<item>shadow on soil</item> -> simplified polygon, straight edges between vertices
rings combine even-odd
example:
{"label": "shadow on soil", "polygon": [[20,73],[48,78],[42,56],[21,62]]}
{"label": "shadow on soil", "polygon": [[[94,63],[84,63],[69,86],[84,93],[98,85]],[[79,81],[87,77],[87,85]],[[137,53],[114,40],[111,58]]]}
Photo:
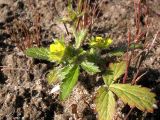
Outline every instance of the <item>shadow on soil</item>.
{"label": "shadow on soil", "polygon": [[[5,75],[3,73],[1,69],[3,68],[0,67],[0,84],[5,84],[5,82],[7,79]],[[5,56],[1,55],[0,56],[0,66],[3,66],[2,63],[3,57]]]}
{"label": "shadow on soil", "polygon": [[83,119],[88,120],[96,120],[96,115],[93,110],[89,107],[86,107],[83,112],[83,117],[84,115]]}

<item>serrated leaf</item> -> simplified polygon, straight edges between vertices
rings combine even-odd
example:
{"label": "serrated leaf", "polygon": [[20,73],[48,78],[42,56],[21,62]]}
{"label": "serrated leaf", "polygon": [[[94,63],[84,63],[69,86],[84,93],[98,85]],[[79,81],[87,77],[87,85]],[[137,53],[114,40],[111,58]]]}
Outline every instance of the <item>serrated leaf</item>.
{"label": "serrated leaf", "polygon": [[142,110],[142,111],[153,112],[153,105],[154,105],[156,101],[155,98],[155,94],[151,92],[150,93],[150,89],[136,85],[126,84],[113,84],[111,85],[110,85],[109,89],[115,93],[124,103],[128,103],[128,105],[132,107],[136,107],[141,110]]}
{"label": "serrated leaf", "polygon": [[49,53],[50,53],[48,49],[46,48],[41,47],[41,48],[34,47],[32,48],[28,48],[25,52],[25,53],[27,56],[39,59],[45,60],[49,60]]}
{"label": "serrated leaf", "polygon": [[75,42],[75,47],[76,49],[80,47],[81,43],[83,42],[85,38],[87,33],[87,29],[83,29],[77,32],[75,29],[73,33],[74,33],[75,40],[76,44]]}
{"label": "serrated leaf", "polygon": [[[86,57],[88,61],[92,62],[99,66],[104,66],[105,63],[106,65],[106,60],[101,57],[100,50],[99,50],[92,48],[88,51],[87,52]],[[99,63],[99,61],[100,61],[100,62]]]}
{"label": "serrated leaf", "polygon": [[96,95],[96,99],[95,101],[96,105],[96,109],[98,113],[98,116],[99,120],[112,120],[115,113],[115,108],[116,104],[114,96],[112,92],[111,91],[107,91],[104,87],[100,87],[102,88],[99,88]]}
{"label": "serrated leaf", "polygon": [[126,63],[123,61],[119,63],[112,63],[109,65],[109,69],[108,69],[103,77],[105,84],[109,86],[110,84],[114,82],[123,74],[124,74],[126,67]]}
{"label": "serrated leaf", "polygon": [[[67,8],[68,8],[67,14],[68,13],[67,17],[68,17],[67,19],[68,19],[68,21],[73,23],[74,22],[77,23],[78,22],[78,18],[81,17],[84,15],[84,12],[82,12],[82,10],[80,8],[82,7],[78,5],[78,6],[77,6],[78,8],[76,9],[73,8],[72,3],[74,2],[70,0],[68,1],[68,7]],[[79,1],[79,4],[81,4],[81,1]],[[79,7],[80,7],[80,8]],[[80,9],[80,10],[79,10]],[[75,24],[74,25],[75,25]]]}
{"label": "serrated leaf", "polygon": [[59,79],[59,75],[61,71],[60,68],[54,68],[52,71],[51,69],[47,75],[47,79],[49,85],[50,84],[57,82]]}
{"label": "serrated leaf", "polygon": [[79,73],[79,67],[80,66],[77,65],[73,66],[73,67],[65,77],[62,82],[61,87],[60,98],[61,100],[65,100],[70,94],[72,91],[72,90],[76,84],[78,79]]}
{"label": "serrated leaf", "polygon": [[70,65],[63,67],[64,68],[59,67],[55,67],[52,71],[51,69],[47,75],[47,80],[49,84],[52,84],[58,81],[58,80],[62,81],[72,68],[74,66]]}
{"label": "serrated leaf", "polygon": [[72,6],[72,0],[69,0],[68,3],[68,8],[67,6],[68,10],[68,15],[69,13],[68,18],[69,16],[71,20],[72,20],[76,19],[77,15],[76,10],[75,12]]}
{"label": "serrated leaf", "polygon": [[92,75],[97,73],[101,71],[100,70],[99,67],[94,64],[93,62],[85,61],[81,63],[81,67],[89,74]]}

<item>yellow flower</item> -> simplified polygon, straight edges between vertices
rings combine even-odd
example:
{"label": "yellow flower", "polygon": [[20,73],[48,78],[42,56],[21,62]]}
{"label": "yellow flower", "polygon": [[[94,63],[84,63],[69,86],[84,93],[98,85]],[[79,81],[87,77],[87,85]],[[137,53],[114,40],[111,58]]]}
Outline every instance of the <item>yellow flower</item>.
{"label": "yellow flower", "polygon": [[110,45],[111,45],[113,41],[111,38],[107,38],[107,40],[106,40],[109,46]]}
{"label": "yellow flower", "polygon": [[96,37],[95,41],[98,42],[102,41],[104,39],[101,37]]}
{"label": "yellow flower", "polygon": [[97,37],[93,39],[93,41],[92,39],[90,43],[91,47],[105,48],[107,48],[112,44],[113,40],[111,38],[107,38]]}
{"label": "yellow flower", "polygon": [[54,43],[50,45],[50,49],[49,47],[50,51],[50,53],[49,57],[51,61],[53,61],[60,62],[62,59],[64,55],[66,47],[65,47],[64,43],[63,43],[60,41],[56,39]]}

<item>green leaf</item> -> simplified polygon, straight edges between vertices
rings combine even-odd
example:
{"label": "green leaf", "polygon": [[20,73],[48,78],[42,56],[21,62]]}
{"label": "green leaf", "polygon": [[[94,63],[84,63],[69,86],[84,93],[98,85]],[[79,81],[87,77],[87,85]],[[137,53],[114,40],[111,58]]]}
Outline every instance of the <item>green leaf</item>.
{"label": "green leaf", "polygon": [[74,33],[75,41],[76,41],[75,45],[76,49],[78,49],[83,41],[84,41],[85,38],[87,33],[87,29],[83,29],[77,32],[75,29],[73,33]]}
{"label": "green leaf", "polygon": [[49,84],[52,84],[58,81],[59,80],[61,80],[62,81],[72,68],[74,66],[71,65],[69,65],[62,68],[60,67],[55,67],[52,71],[51,69],[47,75],[47,79]]}
{"label": "green leaf", "polygon": [[86,61],[85,61],[81,63],[81,67],[89,74],[92,75],[98,73],[96,72],[100,72],[100,71],[99,67],[94,64],[94,63]]}
{"label": "green leaf", "polygon": [[135,49],[142,49],[143,48],[143,44],[141,43],[131,43],[129,48],[132,50]]}
{"label": "green leaf", "polygon": [[102,87],[100,88],[99,88],[96,95],[96,99],[95,101],[96,105],[96,109],[98,113],[99,120],[112,120],[115,113],[115,108],[116,104],[115,100],[114,95],[111,91],[105,91],[107,90],[103,87]]}
{"label": "green leaf", "polygon": [[109,52],[110,57],[111,56],[120,56],[124,55],[125,50],[123,49],[116,49]]}
{"label": "green leaf", "polygon": [[109,69],[107,70],[105,75],[103,77],[105,84],[109,86],[111,84],[117,80],[122,74],[124,74],[126,67],[126,63],[123,61],[119,63],[112,63],[109,65]]}
{"label": "green leaf", "polygon": [[136,85],[124,84],[113,84],[108,88],[112,91],[125,103],[129,103],[127,104],[132,107],[136,107],[141,110],[143,111],[152,112],[153,112],[153,107],[156,101],[155,98],[155,94],[151,92],[150,93],[150,89]]}
{"label": "green leaf", "polygon": [[78,79],[79,73],[79,67],[80,66],[76,65],[74,66],[73,67],[73,68],[69,70],[69,72],[65,77],[62,82],[61,87],[60,98],[61,100],[65,100],[70,94],[71,93],[73,88],[76,84]]}
{"label": "green leaf", "polygon": [[67,49],[65,53],[65,57],[66,55],[65,60],[65,61],[69,63],[70,64],[80,64],[83,60],[84,62],[84,58],[86,54],[86,53],[87,52],[82,49],[75,49],[74,47],[70,48],[72,47],[67,47]]}
{"label": "green leaf", "polygon": [[[88,61],[92,62],[99,66],[104,66],[105,63],[106,65],[106,60],[101,57],[101,54],[99,49],[96,49],[92,48],[88,51],[87,52],[86,57]],[[99,63],[99,61],[100,61],[100,62]]]}
{"label": "green leaf", "polygon": [[59,76],[57,75],[59,75],[61,71],[60,67],[58,70],[58,68],[54,68],[52,71],[51,69],[47,75],[47,80],[49,85],[50,84],[57,82],[59,80]]}
{"label": "green leaf", "polygon": [[25,52],[25,53],[27,56],[39,59],[45,60],[49,60],[49,53],[50,53],[48,49],[46,48],[41,47],[41,48],[34,47],[32,48],[28,48]]}
{"label": "green leaf", "polygon": [[68,14],[70,14],[67,16],[71,19],[69,20],[73,20],[72,21],[76,19],[77,15],[76,10],[75,12],[72,6],[72,2],[74,1],[70,0],[68,2],[68,8],[67,6],[68,10]]}

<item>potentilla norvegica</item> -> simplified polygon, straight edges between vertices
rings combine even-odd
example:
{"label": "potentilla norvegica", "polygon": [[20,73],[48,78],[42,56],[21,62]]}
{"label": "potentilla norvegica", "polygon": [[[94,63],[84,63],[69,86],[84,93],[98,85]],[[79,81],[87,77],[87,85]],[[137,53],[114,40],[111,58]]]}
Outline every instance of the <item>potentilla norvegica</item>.
{"label": "potentilla norvegica", "polygon": [[[116,101],[118,96],[121,100],[125,103],[132,107],[136,107],[143,111],[152,112],[156,102],[154,93],[150,92],[150,89],[138,85],[124,84],[120,84],[121,78],[125,74],[126,66],[126,61],[120,60],[119,57],[124,54],[125,50],[121,50],[111,51],[110,46],[113,42],[112,38],[103,37],[105,38],[99,36],[93,37],[87,32],[89,31],[87,28],[79,30],[76,29],[75,26],[78,22],[80,17],[83,16],[83,12],[81,15],[81,11],[76,11],[72,9],[72,4],[71,0],[69,0],[69,9],[68,13],[70,13],[70,17],[71,25],[72,30],[70,34],[74,38],[72,42],[68,42],[66,44],[64,39],[55,39],[53,43],[47,48],[42,47],[40,48],[29,48],[25,53],[29,56],[38,59],[42,59],[57,63],[52,68],[47,75],[47,79],[49,84],[54,84],[54,86],[50,93],[54,93],[60,92],[59,97],[62,101],[67,99],[71,94],[73,89],[77,83],[80,75],[84,72],[86,76],[92,76],[96,78],[98,77],[102,78],[103,82],[104,82],[99,88],[96,92],[96,97],[95,102],[99,120],[113,120],[116,110]],[[109,61],[109,66],[105,68],[104,67],[106,64],[106,59],[112,60],[112,56],[118,56],[117,62],[116,59],[112,64],[112,61]],[[110,53],[106,52],[106,58],[101,57],[101,51],[105,49],[109,49]],[[86,50],[84,50],[83,45],[85,44],[89,45],[89,48]],[[134,45],[134,49],[136,48]],[[81,1],[83,0],[78,0]]]}

